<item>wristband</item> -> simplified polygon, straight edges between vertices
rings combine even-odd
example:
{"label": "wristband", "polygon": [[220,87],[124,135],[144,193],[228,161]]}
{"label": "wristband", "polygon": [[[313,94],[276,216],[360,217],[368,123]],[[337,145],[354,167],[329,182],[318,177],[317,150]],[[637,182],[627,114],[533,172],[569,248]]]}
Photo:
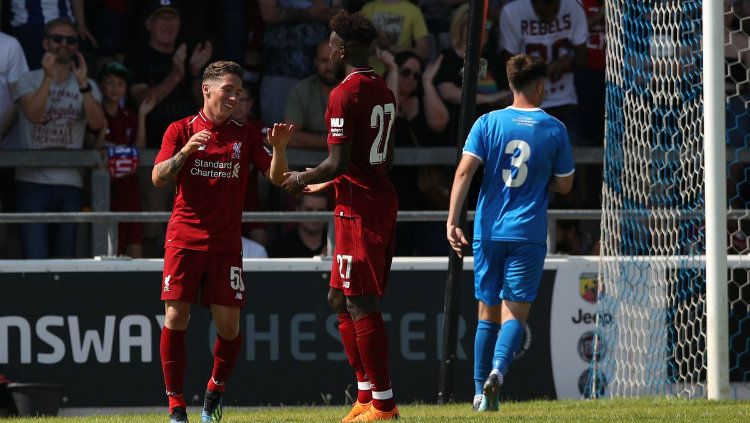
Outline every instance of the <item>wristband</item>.
{"label": "wristband", "polygon": [[308,185],[301,181],[300,176],[301,172],[296,174],[296,180],[297,184],[302,186],[305,187]]}
{"label": "wristband", "polygon": [[87,93],[92,91],[92,87],[91,85],[87,83],[84,87],[80,87],[79,90],[80,93]]}

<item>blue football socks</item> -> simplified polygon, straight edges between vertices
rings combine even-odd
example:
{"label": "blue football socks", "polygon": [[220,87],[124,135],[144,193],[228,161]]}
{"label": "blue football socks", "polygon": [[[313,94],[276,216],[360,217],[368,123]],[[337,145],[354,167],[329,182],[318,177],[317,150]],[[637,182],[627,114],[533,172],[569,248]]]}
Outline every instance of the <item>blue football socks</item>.
{"label": "blue football socks", "polygon": [[474,373],[475,395],[482,395],[483,385],[491,370],[492,360],[492,352],[495,347],[497,341],[500,324],[485,320],[479,320],[477,326],[475,337],[474,354]]}
{"label": "blue football socks", "polygon": [[495,346],[493,362],[493,370],[497,370],[503,375],[507,374],[511,363],[515,354],[519,348],[523,333],[523,325],[517,320],[508,320],[502,324],[499,337],[497,339]]}

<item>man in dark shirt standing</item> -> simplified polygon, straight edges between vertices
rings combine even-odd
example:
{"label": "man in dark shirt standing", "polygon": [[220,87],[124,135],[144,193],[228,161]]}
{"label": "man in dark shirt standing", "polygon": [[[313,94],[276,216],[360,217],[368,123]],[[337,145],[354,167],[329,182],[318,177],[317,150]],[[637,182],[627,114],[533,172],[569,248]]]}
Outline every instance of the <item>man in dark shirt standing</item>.
{"label": "man in dark shirt standing", "polygon": [[[181,25],[179,6],[174,0],[155,0],[148,3],[145,26],[149,34],[149,43],[127,57],[124,65],[135,74],[129,92],[138,105],[147,97],[154,97],[156,105],[146,121],[146,148],[160,148],[162,136],[171,122],[193,114],[202,101],[202,95],[200,89],[202,70],[210,58],[212,51],[211,42],[199,43],[189,56],[186,44],[177,45],[177,38]],[[169,211],[172,189],[156,190],[151,183],[151,170],[143,167],[139,172],[139,186],[141,194],[141,201],[144,211]],[[152,257],[161,255],[159,238],[164,235],[163,223],[145,223],[144,228],[144,256]]]}

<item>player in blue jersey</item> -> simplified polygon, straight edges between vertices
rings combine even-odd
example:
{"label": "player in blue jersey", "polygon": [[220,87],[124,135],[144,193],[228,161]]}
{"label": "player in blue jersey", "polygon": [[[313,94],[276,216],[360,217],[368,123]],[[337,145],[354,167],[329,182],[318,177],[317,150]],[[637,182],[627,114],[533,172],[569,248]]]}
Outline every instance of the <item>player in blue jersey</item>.
{"label": "player in blue jersey", "polygon": [[478,324],[475,339],[474,381],[475,385],[474,407],[479,411],[497,410],[499,406],[499,390],[521,341],[524,325],[540,285],[546,249],[548,190],[564,194],[569,192],[573,181],[574,165],[566,128],[562,123],[539,108],[544,96],[544,85],[548,75],[548,66],[542,59],[526,55],[515,55],[507,63],[507,74],[514,97],[512,106],[483,115],[473,125],[463,150],[463,155],[456,172],[452,189],[447,226],[447,239],[460,257],[468,241],[458,224],[460,211],[475,172],[483,163],[484,175],[475,215],[473,244],[475,281],[475,296],[478,301]]}

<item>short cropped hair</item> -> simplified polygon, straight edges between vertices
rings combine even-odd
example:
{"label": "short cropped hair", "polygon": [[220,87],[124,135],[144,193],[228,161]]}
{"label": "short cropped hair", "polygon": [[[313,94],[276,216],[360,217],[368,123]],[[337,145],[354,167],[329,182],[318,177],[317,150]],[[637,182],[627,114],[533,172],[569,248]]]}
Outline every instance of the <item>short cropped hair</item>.
{"label": "short cropped hair", "polygon": [[549,71],[548,64],[541,58],[523,54],[513,56],[509,59],[506,65],[506,69],[508,80],[512,88],[516,90],[521,91],[528,87],[529,84],[539,79],[548,77]]}
{"label": "short cropped hair", "polygon": [[333,16],[329,23],[331,30],[335,32],[338,36],[342,38],[346,44],[355,43],[368,48],[377,37],[377,31],[371,21],[359,12],[350,14],[343,10]]}
{"label": "short cropped hair", "polygon": [[44,31],[45,36],[49,36],[53,28],[60,26],[67,26],[74,30],[77,34],[77,27],[69,18],[65,17],[58,17],[46,23]]}
{"label": "short cropped hair", "polygon": [[226,75],[231,74],[237,75],[241,80],[243,75],[243,70],[241,66],[235,62],[231,61],[216,61],[207,66],[203,73],[202,81],[205,82],[209,80],[217,80]]}

